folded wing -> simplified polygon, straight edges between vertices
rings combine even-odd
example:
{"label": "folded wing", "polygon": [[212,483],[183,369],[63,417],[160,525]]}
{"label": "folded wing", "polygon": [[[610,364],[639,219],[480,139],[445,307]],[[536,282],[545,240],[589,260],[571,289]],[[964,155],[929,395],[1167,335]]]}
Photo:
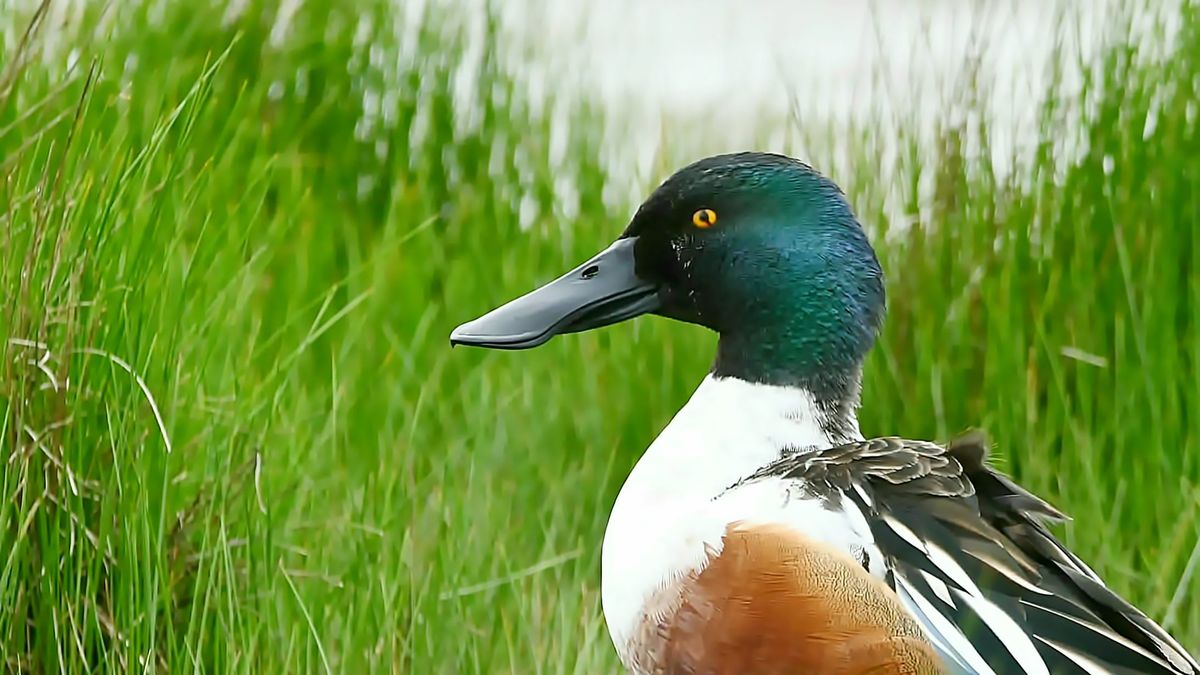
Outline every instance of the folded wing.
{"label": "folded wing", "polygon": [[1200,666],[1172,637],[1140,611],[1110,590],[1088,566],[1061,544],[1044,525],[1065,516],[987,465],[984,439],[974,435],[946,446],[897,438],[879,438],[788,457],[761,470],[748,480],[770,476],[797,479],[797,484],[814,493],[827,489],[849,496],[868,517],[876,544],[888,562],[887,580],[920,623],[947,664],[956,672],[989,674],[1146,673],[1200,675]]}

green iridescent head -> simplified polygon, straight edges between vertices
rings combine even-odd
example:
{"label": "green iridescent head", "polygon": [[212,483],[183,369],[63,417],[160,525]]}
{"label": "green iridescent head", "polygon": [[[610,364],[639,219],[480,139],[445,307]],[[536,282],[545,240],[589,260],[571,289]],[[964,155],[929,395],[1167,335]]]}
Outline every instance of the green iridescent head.
{"label": "green iridescent head", "polygon": [[524,348],[538,345],[556,334],[590,329],[650,312],[708,327],[721,334],[713,372],[757,382],[805,386],[819,395],[841,397],[857,378],[858,369],[874,341],[883,317],[885,301],[881,269],[866,236],[838,187],[804,163],[778,154],[741,153],[705,158],[678,171],[653,192],[639,208],[621,237],[609,248],[552,283],[455,330],[452,342],[499,348]]}

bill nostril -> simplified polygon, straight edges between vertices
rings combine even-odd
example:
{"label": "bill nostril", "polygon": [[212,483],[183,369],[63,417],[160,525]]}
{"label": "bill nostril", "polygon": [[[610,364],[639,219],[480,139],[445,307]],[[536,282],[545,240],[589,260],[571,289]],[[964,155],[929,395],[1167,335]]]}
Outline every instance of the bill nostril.
{"label": "bill nostril", "polygon": [[586,280],[587,279],[591,279],[597,275],[599,271],[599,265],[591,265],[584,269],[581,273],[581,277]]}

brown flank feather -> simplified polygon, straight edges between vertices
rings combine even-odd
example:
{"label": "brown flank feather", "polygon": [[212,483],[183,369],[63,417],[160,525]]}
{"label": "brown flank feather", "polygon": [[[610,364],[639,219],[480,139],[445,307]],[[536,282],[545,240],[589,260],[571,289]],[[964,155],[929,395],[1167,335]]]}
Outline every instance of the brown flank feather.
{"label": "brown flank feather", "polygon": [[721,554],[711,556],[707,565],[666,592],[674,596],[649,617],[639,650],[639,670],[666,675],[786,674],[817,673],[824,675],[933,675],[944,671],[915,621],[904,610],[895,594],[847,554],[780,525],[748,525],[733,523],[727,529]]}

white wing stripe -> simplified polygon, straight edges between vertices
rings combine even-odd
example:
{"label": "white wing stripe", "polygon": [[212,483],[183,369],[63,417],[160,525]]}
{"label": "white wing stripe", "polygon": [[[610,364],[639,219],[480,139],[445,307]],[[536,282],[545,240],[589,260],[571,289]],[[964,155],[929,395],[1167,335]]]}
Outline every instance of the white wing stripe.
{"label": "white wing stripe", "polygon": [[983,658],[962,632],[948,619],[935,609],[929,601],[918,593],[901,574],[895,574],[895,580],[902,600],[925,629],[926,634],[944,656],[955,660],[959,666],[979,675],[996,675]]}
{"label": "white wing stripe", "polygon": [[1053,595],[1050,591],[1038,587],[1016,574],[1015,574],[1005,566],[989,559],[985,556],[971,551],[963,551],[966,553],[986,565],[991,569],[1000,573],[1016,584],[1032,592],[1042,595]]}
{"label": "white wing stripe", "polygon": [[935,576],[923,570],[920,570],[922,576],[926,582],[940,599],[948,605],[952,607],[957,607],[957,606],[950,594],[949,589],[943,581]]}
{"label": "white wing stripe", "polygon": [[999,640],[1028,675],[1049,675],[1048,667],[1027,633],[1021,628],[1011,616],[986,597],[971,595],[953,588],[954,594],[972,608]]}
{"label": "white wing stripe", "polygon": [[928,553],[928,549],[924,540],[919,537],[906,525],[887,512],[881,513],[883,522],[899,536],[907,542],[919,550],[924,553]]}
{"label": "white wing stripe", "polygon": [[982,593],[970,576],[945,550],[930,542],[926,542],[928,558],[933,564],[944,572],[957,584],[971,595],[976,596],[982,596]]}
{"label": "white wing stripe", "polygon": [[1168,664],[1159,657],[1152,654],[1140,646],[1124,637],[1104,627],[1086,622],[1078,618],[1022,599],[1021,603],[1029,607],[1056,615],[1071,621],[1099,636],[1103,636],[1114,642],[1151,660],[1165,668],[1169,668]]}
{"label": "white wing stripe", "polygon": [[852,482],[852,487],[856,493],[863,501],[868,508],[874,508],[874,501],[870,494],[868,493],[858,481]]}
{"label": "white wing stripe", "polygon": [[1111,671],[1105,668],[1093,660],[1078,652],[1069,648],[1062,644],[1035,634],[1035,638],[1054,649],[1073,662],[1086,672],[1092,675],[1110,675]]}

